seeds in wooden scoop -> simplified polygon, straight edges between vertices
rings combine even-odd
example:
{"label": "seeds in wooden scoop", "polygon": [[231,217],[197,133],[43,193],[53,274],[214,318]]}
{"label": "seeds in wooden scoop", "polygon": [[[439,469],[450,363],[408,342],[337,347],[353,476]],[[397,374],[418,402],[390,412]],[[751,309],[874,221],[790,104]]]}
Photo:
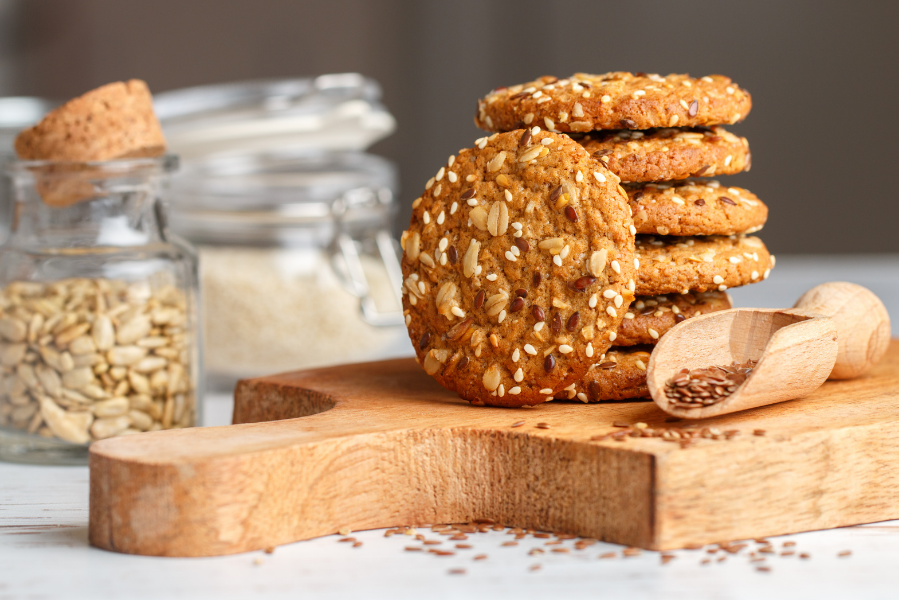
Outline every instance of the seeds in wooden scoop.
{"label": "seeds in wooden scoop", "polygon": [[690,370],[683,369],[673,377],[666,382],[665,389],[666,396],[672,405],[681,408],[694,408],[708,406],[721,402],[737,390],[740,385],[744,383],[758,361],[749,359],[744,363],[736,363],[726,366],[715,366]]}

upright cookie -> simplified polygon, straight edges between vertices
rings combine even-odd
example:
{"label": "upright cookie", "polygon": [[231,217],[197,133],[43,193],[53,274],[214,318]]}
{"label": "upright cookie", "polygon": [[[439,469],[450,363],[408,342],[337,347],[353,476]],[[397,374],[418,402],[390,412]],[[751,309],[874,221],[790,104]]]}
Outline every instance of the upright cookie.
{"label": "upright cookie", "polygon": [[670,181],[693,177],[734,174],[750,169],[751,156],[747,139],[736,136],[721,127],[708,128],[665,128],[642,131],[623,130],[606,132],[595,132],[579,140],[584,147],[596,158],[600,159],[624,182]]}
{"label": "upright cookie", "polygon": [[566,137],[534,129],[499,134],[477,140],[474,148],[461,151],[426,184],[426,192],[414,202],[410,228],[400,237],[403,248],[404,306],[410,338],[422,365],[439,383],[473,403],[509,406],[534,405],[553,398],[554,393],[577,381],[608,347],[633,297],[635,267],[630,209],[616,177],[598,165],[579,144]]}
{"label": "upright cookie", "polygon": [[689,238],[660,238],[653,236],[638,236],[636,240],[636,252],[639,262],[638,280],[636,291],[637,295],[655,295],[696,291],[703,292],[716,289],[720,291],[757,282],[767,278],[775,263],[775,257],[770,255],[762,241],[753,236],[716,236]]}
{"label": "upright cookie", "polygon": [[733,187],[724,188],[716,180],[699,180],[689,179],[677,182],[634,184],[622,184],[628,194],[636,229],[639,234],[653,234],[679,236],[718,235],[729,235],[759,231],[767,220],[768,208],[759,198],[746,189]]}
{"label": "upright cookie", "polygon": [[732,308],[731,300],[726,292],[711,291],[707,292],[690,292],[686,294],[672,294],[660,296],[638,296],[629,308],[619,329],[614,344],[618,346],[653,345],[671,328],[688,318]]}
{"label": "upright cookie", "polygon": [[566,399],[575,399],[585,402],[594,402],[646,398],[650,397],[646,379],[646,371],[653,346],[635,346],[627,348],[614,347],[609,350],[601,360],[591,367],[582,381],[566,390]]}
{"label": "upright cookie", "polygon": [[545,76],[528,83],[494,89],[479,101],[475,122],[478,127],[491,131],[505,131],[532,125],[551,131],[576,132],[609,129],[645,129],[680,126],[690,127],[737,123],[746,117],[752,106],[750,94],[736,85],[727,77],[715,75],[695,79],[686,75],[674,74],[664,77],[654,74],[614,72],[601,75],[578,73],[566,79]]}
{"label": "upright cookie", "polygon": [[26,160],[97,161],[121,158],[152,157],[162,155],[165,150],[165,142],[160,125],[153,110],[152,97],[146,84],[139,79],[105,85],[69,101],[49,113],[36,125],[20,133],[15,142],[15,149],[19,158]]}

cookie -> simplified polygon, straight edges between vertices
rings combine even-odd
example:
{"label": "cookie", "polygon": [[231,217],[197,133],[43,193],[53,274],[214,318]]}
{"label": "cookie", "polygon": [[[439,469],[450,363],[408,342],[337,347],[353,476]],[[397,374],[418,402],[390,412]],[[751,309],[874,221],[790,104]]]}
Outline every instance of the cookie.
{"label": "cookie", "polygon": [[746,189],[733,187],[723,188],[718,181],[688,179],[677,182],[634,184],[622,184],[629,196],[635,226],[638,233],[680,236],[713,235],[730,235],[760,231],[767,220],[768,208],[760,199]]}
{"label": "cookie", "polygon": [[614,347],[609,350],[600,361],[591,367],[585,377],[578,383],[557,395],[557,399],[579,400],[585,403],[616,400],[624,400],[650,397],[646,379],[646,371],[653,346],[635,346],[627,348]]}
{"label": "cookie", "polygon": [[693,177],[735,174],[750,169],[751,156],[747,140],[737,136],[720,127],[708,128],[663,128],[644,131],[631,131],[627,130],[595,132],[578,140],[594,157],[604,161],[612,172],[625,182],[671,181]]}
{"label": "cookie", "polygon": [[636,290],[637,295],[652,295],[713,290],[724,291],[729,288],[755,283],[767,278],[775,263],[775,257],[770,255],[762,241],[753,236],[715,236],[682,238],[647,236],[637,236],[636,241],[636,254],[639,261],[638,280]]}
{"label": "cookie", "polygon": [[598,165],[578,143],[565,136],[533,129],[493,135],[454,156],[427,182],[425,193],[414,202],[410,227],[401,237],[405,313],[409,335],[421,364],[439,383],[475,404],[510,406],[533,405],[549,400],[562,388],[580,380],[597,358],[606,351],[633,297],[635,271],[632,224],[626,196],[616,177]]}
{"label": "cookie", "polygon": [[664,77],[654,74],[612,72],[601,75],[578,73],[566,79],[545,76],[528,83],[494,89],[479,101],[475,122],[478,127],[491,131],[506,131],[525,126],[537,126],[546,130],[564,132],[581,132],[610,129],[648,129],[660,127],[689,127],[731,124],[744,120],[752,106],[750,94],[736,85],[727,77],[715,75],[695,79],[686,75],[674,74]]}
{"label": "cookie", "polygon": [[152,157],[163,155],[166,145],[160,125],[153,110],[152,97],[145,82],[138,80],[108,84],[67,102],[49,113],[36,125],[20,133],[15,142],[15,149],[19,158],[25,160],[82,161],[99,161],[120,158]]}
{"label": "cookie", "polygon": [[730,309],[732,305],[728,293],[716,291],[707,292],[690,292],[686,294],[673,294],[662,296],[640,296],[636,298],[625,315],[614,342],[616,346],[653,345],[670,329],[680,322],[692,317],[713,312]]}

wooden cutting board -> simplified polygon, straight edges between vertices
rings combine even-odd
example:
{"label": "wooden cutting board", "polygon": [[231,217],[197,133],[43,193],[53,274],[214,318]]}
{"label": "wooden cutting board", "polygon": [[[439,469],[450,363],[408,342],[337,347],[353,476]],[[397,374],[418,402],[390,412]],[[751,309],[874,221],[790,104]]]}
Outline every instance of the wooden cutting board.
{"label": "wooden cutting board", "polygon": [[686,427],[691,421],[672,422],[651,402],[591,404],[553,402],[533,409],[474,408],[437,385],[411,358],[283,374],[240,382],[237,391],[233,426],[148,433],[94,443],[90,455],[90,542],[97,547],[128,553],[168,556],[209,556],[254,550],[338,532],[412,524],[463,522],[484,517],[508,525],[568,533],[656,550],[879,521],[898,517],[898,353],[896,340],[882,363],[861,380],[829,382],[808,398],[702,421],[699,425],[741,432],[730,440],[701,440],[685,448],[656,438],[592,441],[590,437],[615,431],[613,422],[646,423],[651,427]]}

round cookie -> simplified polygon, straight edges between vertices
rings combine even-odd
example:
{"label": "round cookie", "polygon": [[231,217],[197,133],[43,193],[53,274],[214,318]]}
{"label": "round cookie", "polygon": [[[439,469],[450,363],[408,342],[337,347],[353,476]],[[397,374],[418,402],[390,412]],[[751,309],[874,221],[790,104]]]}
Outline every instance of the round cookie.
{"label": "round cookie", "polygon": [[569,132],[583,132],[606,129],[649,129],[659,127],[689,127],[736,123],[746,117],[752,106],[750,94],[736,85],[727,77],[715,75],[695,79],[683,74],[672,74],[664,77],[654,74],[613,72],[600,75],[577,73],[566,79],[545,76],[528,83],[494,89],[479,101],[475,122],[478,127],[491,131],[506,131],[525,126],[535,126],[552,131]]}
{"label": "round cookie", "polygon": [[750,284],[766,279],[775,264],[775,257],[770,255],[762,241],[756,236],[717,236],[682,238],[647,236],[638,236],[636,240],[636,254],[639,261],[636,295],[654,295],[713,290],[724,291],[729,288]]}
{"label": "round cookie", "polygon": [[592,133],[578,141],[595,157],[605,162],[612,172],[625,182],[670,181],[692,177],[735,174],[750,169],[751,156],[747,140],[737,136],[720,127],[708,128],[663,128],[644,131],[617,131]]}
{"label": "round cookie", "polygon": [[635,346],[627,348],[614,347],[607,352],[601,361],[593,365],[581,382],[566,391],[566,399],[573,399],[585,402],[594,402],[646,398],[650,397],[646,381],[646,371],[653,346]]}
{"label": "round cookie", "polygon": [[726,292],[711,291],[707,292],[690,292],[686,294],[673,294],[662,296],[638,296],[630,307],[618,331],[615,341],[616,346],[653,345],[670,329],[680,322],[692,317],[732,308],[731,300]]}
{"label": "round cookie", "polygon": [[421,365],[440,383],[473,403],[506,406],[535,405],[553,398],[554,393],[580,379],[608,347],[633,297],[635,270],[632,223],[626,195],[617,178],[595,162],[580,145],[566,136],[533,129],[493,135],[476,141],[476,147],[460,151],[426,185],[426,192],[414,202],[410,228],[400,237],[403,248],[404,306],[409,334]]}
{"label": "round cookie", "polygon": [[682,236],[711,235],[730,235],[760,231],[767,220],[768,208],[761,200],[748,190],[734,187],[724,188],[716,180],[702,180],[688,179],[677,182],[634,184],[622,184],[628,194],[636,229],[639,234],[652,234]]}

